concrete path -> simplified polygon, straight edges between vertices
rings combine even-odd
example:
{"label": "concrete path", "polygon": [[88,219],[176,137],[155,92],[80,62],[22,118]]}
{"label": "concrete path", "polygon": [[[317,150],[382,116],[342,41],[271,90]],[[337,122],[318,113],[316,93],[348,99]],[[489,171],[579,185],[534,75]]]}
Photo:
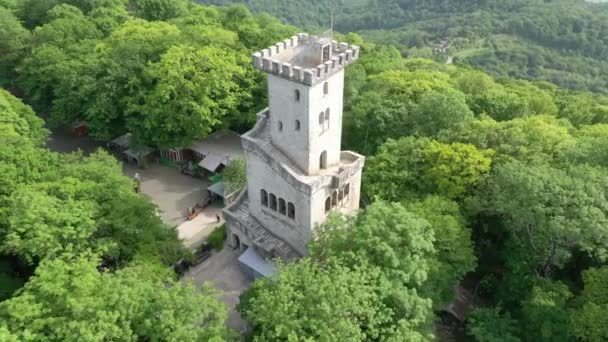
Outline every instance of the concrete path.
{"label": "concrete path", "polygon": [[200,286],[206,282],[211,282],[213,286],[220,291],[220,300],[225,303],[228,310],[228,319],[226,322],[227,326],[241,333],[245,331],[247,327],[246,321],[244,321],[236,310],[236,306],[239,301],[239,296],[250,287],[252,281],[242,272],[238,263],[239,252],[226,246],[223,250],[214,254],[208,259],[202,263],[190,269],[182,279],[184,282],[192,281],[195,285]]}
{"label": "concrete path", "polygon": [[[224,222],[222,215],[222,207],[219,205],[213,205],[204,209],[197,217],[190,221],[185,221],[177,227],[179,237],[187,248],[194,248],[202,244],[213,231],[217,227],[223,224]],[[220,222],[217,221],[217,215],[220,215]]]}

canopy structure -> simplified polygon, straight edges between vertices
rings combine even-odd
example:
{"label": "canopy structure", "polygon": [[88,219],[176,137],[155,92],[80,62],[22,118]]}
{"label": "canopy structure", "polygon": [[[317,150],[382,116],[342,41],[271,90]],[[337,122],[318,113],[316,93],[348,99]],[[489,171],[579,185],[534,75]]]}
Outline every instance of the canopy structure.
{"label": "canopy structure", "polygon": [[203,168],[209,171],[214,172],[218,169],[220,165],[221,165],[224,158],[218,156],[214,154],[207,154],[203,159],[198,165]]}
{"label": "canopy structure", "polygon": [[137,159],[144,157],[145,157],[150,154],[154,153],[154,149],[150,147],[144,146],[136,149],[134,148],[130,148],[123,152],[127,155],[127,156],[132,158]]}
{"label": "canopy structure", "polygon": [[126,133],[110,141],[110,143],[125,149],[129,147],[131,139],[131,133]]}
{"label": "canopy structure", "polygon": [[207,190],[213,194],[214,194],[222,198],[224,198],[225,194],[225,190],[224,183],[222,182],[217,182],[208,187]]}
{"label": "canopy structure", "polygon": [[219,131],[210,135],[203,140],[199,141],[195,141],[192,145],[187,148],[195,153],[198,157],[202,158],[199,166],[211,172],[216,172],[220,165],[227,166],[230,161],[239,158],[243,158],[244,154],[241,144],[240,137],[237,133],[230,131]]}
{"label": "canopy structure", "polygon": [[264,259],[259,255],[255,252],[254,248],[248,248],[238,259],[242,269],[250,276],[255,279],[263,277],[270,277],[277,273],[277,267],[270,262]]}

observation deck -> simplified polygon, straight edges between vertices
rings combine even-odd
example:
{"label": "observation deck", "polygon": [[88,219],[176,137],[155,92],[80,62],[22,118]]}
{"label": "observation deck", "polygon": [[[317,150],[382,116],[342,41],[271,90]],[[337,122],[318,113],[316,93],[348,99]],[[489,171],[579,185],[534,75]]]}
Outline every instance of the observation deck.
{"label": "observation deck", "polygon": [[253,66],[262,71],[309,86],[314,85],[326,79],[333,74],[339,71],[359,58],[360,50],[358,46],[345,43],[339,43],[327,37],[310,36],[305,33],[300,33],[292,37],[253,54],[252,58]]}

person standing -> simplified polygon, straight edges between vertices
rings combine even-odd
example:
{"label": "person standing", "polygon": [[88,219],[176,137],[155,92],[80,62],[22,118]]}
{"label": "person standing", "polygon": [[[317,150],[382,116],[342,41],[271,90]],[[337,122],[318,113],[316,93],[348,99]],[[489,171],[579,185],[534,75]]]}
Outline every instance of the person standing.
{"label": "person standing", "polygon": [[136,193],[138,193],[140,192],[141,182],[141,177],[139,173],[137,171],[134,176],[134,188]]}

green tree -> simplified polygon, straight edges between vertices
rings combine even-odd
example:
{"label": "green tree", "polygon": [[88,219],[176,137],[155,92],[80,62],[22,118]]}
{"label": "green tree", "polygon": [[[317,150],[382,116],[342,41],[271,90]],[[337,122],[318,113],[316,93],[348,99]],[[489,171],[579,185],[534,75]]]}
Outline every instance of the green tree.
{"label": "green tree", "polygon": [[603,313],[608,307],[608,266],[604,266],[599,268],[593,268],[583,271],[583,275],[584,289],[577,300],[581,303],[572,312],[572,324],[574,333],[579,340],[584,341],[602,341],[608,339],[608,320]]}
{"label": "green tree", "polygon": [[11,333],[19,339],[61,341],[89,340],[93,341],[116,340],[192,340],[223,341],[228,337],[224,322],[226,311],[213,292],[205,288],[200,291],[189,285],[183,285],[173,281],[163,267],[149,263],[137,263],[115,273],[97,271],[98,259],[86,256],[76,256],[68,258],[43,261],[33,276],[18,295],[0,304],[0,315]]}
{"label": "green tree", "polygon": [[[430,337],[426,332],[420,330],[420,326],[426,324],[426,316],[430,308],[428,302],[418,299],[415,292],[403,293],[399,296],[390,284],[382,281],[381,271],[375,268],[352,268],[341,266],[339,262],[328,260],[327,264],[318,264],[308,258],[296,263],[281,267],[275,279],[264,279],[256,281],[250,290],[241,298],[240,310],[252,325],[254,340],[261,341],[288,340],[318,340],[322,341],[345,340],[396,340],[423,341]],[[407,311],[397,311],[392,306],[403,305]]]}
{"label": "green tree", "polygon": [[16,77],[16,67],[21,60],[26,54],[26,45],[30,37],[30,32],[22,26],[18,19],[13,14],[9,9],[0,6],[0,76],[0,86],[5,87],[13,87],[13,82]]}
{"label": "green tree", "polygon": [[573,296],[567,286],[560,282],[553,282],[541,278],[533,289],[529,297],[522,302],[522,315],[521,319],[522,329],[522,334],[526,340],[533,341],[563,341],[565,342],[574,340],[567,304]]}
{"label": "green tree", "polygon": [[[373,154],[376,150],[386,139],[391,138],[395,139],[418,132],[431,134],[436,131],[429,122],[427,126],[427,120],[435,123],[439,129],[446,128],[453,125],[457,126],[461,124],[458,119],[469,115],[462,106],[464,103],[453,96],[458,97],[457,93],[450,90],[451,86],[448,82],[449,75],[437,71],[419,70],[412,71],[383,69],[384,73],[370,74],[374,71],[365,71],[370,75],[367,82],[352,103],[349,111],[344,114],[346,145],[365,154]],[[442,105],[442,110],[454,104],[456,108],[450,108],[450,113],[458,112],[457,118],[452,121],[445,119],[451,114],[431,111],[433,103]],[[387,66],[372,60],[374,66]],[[416,112],[417,104],[425,99],[420,108]],[[422,115],[431,117],[418,120]]]}
{"label": "green tree", "polygon": [[[1,247],[4,252],[15,254],[31,264],[45,258],[56,257],[66,253],[80,253],[90,250],[100,253],[108,266],[116,267],[130,261],[137,255],[151,255],[166,264],[171,264],[182,257],[184,253],[174,230],[163,224],[155,214],[155,207],[138,195],[133,193],[131,180],[123,176],[120,164],[108,154],[99,152],[85,158],[80,155],[69,155],[56,159],[43,150],[37,150],[42,161],[51,161],[45,166],[36,164],[32,171],[44,169],[41,174],[32,179],[22,179],[23,183],[10,183],[12,190],[6,198],[6,224],[0,228],[3,238]],[[54,164],[54,169],[50,171],[44,168]],[[9,173],[19,175],[19,169]]]}
{"label": "green tree", "polygon": [[44,123],[33,111],[30,107],[24,104],[18,99],[3,89],[0,89],[0,137],[6,139],[20,137],[35,145],[40,145],[44,143],[48,135],[48,130],[43,127]]}
{"label": "green tree", "polygon": [[420,291],[432,299],[435,309],[441,309],[453,299],[455,286],[467,273],[475,270],[477,263],[476,257],[474,253],[470,230],[465,219],[461,214],[457,203],[438,196],[430,196],[421,201],[410,202],[405,204],[406,209],[424,219],[431,225],[435,237],[434,246],[436,253],[430,269],[428,279]]}
{"label": "green tree", "polygon": [[585,163],[587,164],[606,167],[608,166],[608,152],[602,148],[608,140],[608,125],[604,124],[596,124],[580,127],[574,134],[575,142],[569,146],[564,155],[564,159],[574,163],[581,164]]}
{"label": "green tree", "polygon": [[364,192],[371,197],[376,196],[390,200],[399,200],[426,194],[434,194],[443,195],[450,198],[457,198],[465,194],[478,184],[490,170],[493,151],[480,151],[471,145],[458,143],[444,144],[424,138],[407,137],[397,140],[389,140],[381,147],[376,155],[369,159],[364,177]]}
{"label": "green tree", "polygon": [[165,21],[183,15],[188,10],[187,2],[180,0],[129,0],[130,9],[134,14],[136,16],[151,21]]}
{"label": "green tree", "polygon": [[[166,147],[186,146],[196,139],[203,138],[216,126],[220,124],[222,118],[237,107],[240,99],[246,96],[240,92],[239,85],[234,80],[244,76],[244,69],[237,64],[237,58],[233,52],[213,47],[206,47],[201,49],[185,46],[176,46],[169,49],[162,57],[160,62],[149,67],[147,74],[155,85],[150,91],[145,91],[130,101],[127,123],[133,133],[142,141],[153,146]],[[166,113],[173,113],[169,117]]]}
{"label": "green tree", "polygon": [[440,93],[435,91],[424,94],[421,98],[414,112],[413,119],[417,127],[416,133],[425,136],[435,136],[440,130],[456,127],[461,127],[473,119],[473,113],[467,105],[465,97],[462,93],[452,90]]}
{"label": "green tree", "polygon": [[515,342],[522,341],[517,337],[519,333],[517,327],[517,321],[513,320],[508,312],[503,313],[500,307],[496,307],[494,308],[477,308],[467,317],[467,333],[478,342]]}
{"label": "green tree", "polygon": [[478,120],[474,120],[460,129],[455,129],[442,132],[438,140],[445,142],[458,142],[471,144],[482,150],[489,149],[496,151],[496,159],[502,159],[508,156],[524,161],[550,161],[560,158],[575,141],[570,132],[572,126],[566,121],[549,116],[538,115],[524,118],[517,118],[509,121],[499,122],[483,116]]}
{"label": "green tree", "polygon": [[434,234],[428,222],[421,218],[407,211],[404,206],[398,203],[389,203],[378,201],[369,206],[355,218],[346,221],[341,217],[334,217],[326,224],[321,226],[318,240],[311,248],[311,255],[320,260],[332,257],[338,257],[348,265],[368,265],[380,268],[390,280],[398,284],[403,284],[415,286],[420,285],[427,279],[430,261],[435,251],[433,246]]}
{"label": "green tree", "polygon": [[247,184],[246,173],[246,169],[245,160],[241,158],[233,160],[223,169],[221,174],[227,193],[232,193],[239,190],[243,189]]}
{"label": "green tree", "polygon": [[[523,270],[528,267],[524,272],[546,276],[570,259],[573,252],[577,250],[596,257],[600,260],[606,260],[608,243],[605,239],[605,231],[608,209],[604,204],[606,200],[605,176],[603,171],[586,166],[572,166],[563,171],[544,164],[529,165],[513,160],[496,166],[493,174],[472,206],[485,215],[494,215],[503,218],[513,238],[512,242],[514,249],[506,256],[518,261],[511,266]],[[523,262],[522,257],[527,260],[527,266]]]}
{"label": "green tree", "polygon": [[95,91],[93,103],[85,110],[85,116],[93,136],[102,139],[111,139],[119,132],[124,131],[127,127],[125,114],[129,105],[133,105],[143,98],[143,94],[153,88],[153,84],[147,73],[149,64],[160,62],[161,55],[180,40],[180,31],[176,26],[163,22],[148,22],[141,20],[130,20],[123,24],[98,46],[100,74],[95,77]]}

